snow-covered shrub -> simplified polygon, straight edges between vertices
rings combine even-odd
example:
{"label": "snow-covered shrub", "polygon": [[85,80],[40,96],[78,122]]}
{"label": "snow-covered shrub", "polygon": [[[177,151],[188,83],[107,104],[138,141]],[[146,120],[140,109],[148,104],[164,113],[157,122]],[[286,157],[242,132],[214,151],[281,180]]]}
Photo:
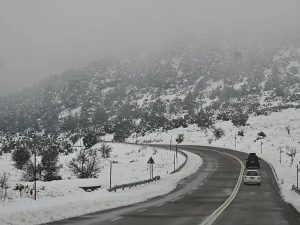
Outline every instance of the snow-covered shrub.
{"label": "snow-covered shrub", "polygon": [[225,135],[225,131],[221,128],[213,127],[213,133],[216,140],[221,138],[221,137]]}
{"label": "snow-covered shrub", "polygon": [[245,131],[242,130],[238,131],[238,136],[244,137],[242,136],[244,136],[244,132]]}
{"label": "snow-covered shrub", "polygon": [[103,143],[100,148],[101,156],[104,158],[109,158],[112,150],[112,147],[109,145],[105,145],[107,144]]}
{"label": "snow-covered shrub", "polygon": [[98,154],[97,150],[91,149],[87,150],[84,150],[80,151],[78,155],[70,161],[69,167],[74,174],[79,178],[92,178],[97,177],[97,176],[100,171],[100,158]]}
{"label": "snow-covered shrub", "polygon": [[219,114],[218,112],[216,119],[217,117],[217,120],[229,121],[230,119],[230,117],[228,113],[226,112],[220,112]]}
{"label": "snow-covered shrub", "polygon": [[11,151],[15,148],[15,144],[12,140],[11,142],[3,144],[1,149],[3,152],[4,153],[11,153]]}
{"label": "snow-covered shrub", "polygon": [[285,128],[288,134],[290,134],[290,126],[286,126]]}
{"label": "snow-covered shrub", "polygon": [[286,153],[290,158],[291,161],[290,162],[291,166],[292,165],[296,156],[297,152],[297,151],[296,147],[286,146],[286,151],[287,149]]}
{"label": "snow-covered shrub", "polygon": [[72,147],[70,143],[68,143],[64,145],[63,150],[63,151],[65,155],[69,155],[69,154],[73,153],[74,149]]}
{"label": "snow-covered shrub", "polygon": [[178,134],[178,136],[176,137],[176,141],[178,145],[179,144],[183,142],[184,138],[184,134],[182,133]]}
{"label": "snow-covered shrub", "polygon": [[240,112],[237,113],[233,115],[232,116],[231,120],[234,126],[245,126],[248,120],[249,116],[248,114]]}
{"label": "snow-covered shrub", "polygon": [[13,151],[12,155],[12,159],[15,163],[15,167],[19,169],[23,169],[23,166],[30,160],[31,154],[29,150],[24,146],[18,145],[16,149],[16,150]]}
{"label": "snow-covered shrub", "polygon": [[32,182],[36,179],[37,180],[42,180],[42,175],[43,169],[41,164],[39,163],[36,164],[36,167],[32,160],[29,160],[29,161],[23,168],[24,171],[23,178],[25,181]]}

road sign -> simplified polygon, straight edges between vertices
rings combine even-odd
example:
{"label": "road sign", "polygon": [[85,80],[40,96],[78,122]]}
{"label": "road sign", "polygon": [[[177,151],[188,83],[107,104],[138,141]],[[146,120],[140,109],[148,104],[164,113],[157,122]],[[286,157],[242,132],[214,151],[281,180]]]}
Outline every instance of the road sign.
{"label": "road sign", "polygon": [[152,157],[150,157],[147,163],[148,164],[155,164],[155,163]]}
{"label": "road sign", "polygon": [[153,177],[153,164],[155,164],[155,163],[152,157],[150,157],[147,163],[149,165],[150,169],[150,179],[154,178]]}

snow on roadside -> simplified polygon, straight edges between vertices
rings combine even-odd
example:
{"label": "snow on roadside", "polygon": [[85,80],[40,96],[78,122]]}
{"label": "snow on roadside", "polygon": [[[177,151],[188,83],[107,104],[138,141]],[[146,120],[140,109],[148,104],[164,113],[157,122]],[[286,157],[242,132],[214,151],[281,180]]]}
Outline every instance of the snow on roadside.
{"label": "snow on roadside", "polygon": [[[112,153],[112,159],[119,162],[113,165],[113,185],[125,182],[130,182],[143,179],[148,179],[149,174],[146,163],[149,156],[153,157],[156,163],[154,167],[154,175],[159,175],[163,178],[156,182],[131,189],[111,193],[106,190],[108,186],[108,176],[102,176],[103,180],[99,179],[88,179],[82,180],[74,178],[60,181],[46,182],[39,182],[38,186],[43,184],[46,188],[48,194],[52,192],[53,196],[40,194],[39,198],[36,202],[30,198],[20,198],[10,203],[0,205],[0,224],[9,224],[13,225],[20,224],[24,225],[31,224],[39,224],[63,219],[95,212],[136,203],[158,196],[166,194],[172,191],[180,180],[192,174],[200,167],[202,162],[201,158],[192,153],[186,152],[188,156],[187,163],[182,170],[177,173],[170,175],[173,167],[173,160],[174,152],[154,148],[131,145],[115,144],[111,144],[114,150]],[[103,188],[93,192],[85,192],[78,187],[83,185],[96,184],[103,184]],[[178,166],[184,162],[185,158],[180,154]],[[109,174],[105,165],[102,170],[103,174]],[[137,161],[130,162],[132,156],[136,157]],[[135,165],[133,170],[130,165]],[[100,147],[96,145],[95,148]]]}
{"label": "snow on roadside", "polygon": [[[137,139],[140,141],[149,141],[168,144],[170,143],[171,137],[176,137],[179,133],[183,133],[185,137],[183,144],[192,144],[207,145],[230,148],[234,149],[235,136],[237,136],[237,150],[248,153],[255,152],[262,158],[272,163],[279,178],[280,188],[285,201],[290,202],[300,211],[300,195],[295,192],[291,189],[292,184],[296,184],[296,166],[300,159],[300,109],[287,109],[280,112],[275,112],[267,116],[262,115],[257,117],[251,116],[248,121],[249,125],[240,128],[236,127],[229,121],[218,121],[214,127],[221,128],[225,131],[225,136],[217,140],[216,140],[211,129],[205,130],[200,129],[195,125],[191,125],[185,129],[181,127],[167,132],[161,132],[151,133],[140,138]],[[287,155],[288,149],[293,147],[297,149],[297,153],[293,163],[291,165],[291,158]],[[263,144],[262,153],[261,152],[261,141],[257,139],[259,132],[263,132],[266,134],[266,138],[262,140]],[[238,131],[241,131],[242,129],[244,133],[244,137],[238,136]],[[281,163],[279,162],[280,154],[280,149],[283,150]]]}

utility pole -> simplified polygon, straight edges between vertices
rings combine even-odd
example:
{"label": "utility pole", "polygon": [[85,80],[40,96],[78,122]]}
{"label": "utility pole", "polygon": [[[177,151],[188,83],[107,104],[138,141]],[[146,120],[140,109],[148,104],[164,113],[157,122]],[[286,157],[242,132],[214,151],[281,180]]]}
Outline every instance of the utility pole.
{"label": "utility pole", "polygon": [[34,154],[34,200],[36,200],[37,194],[37,190],[36,189],[37,187],[36,182],[37,178],[36,177],[37,170],[36,166],[37,168],[36,161],[36,149],[35,147]]}
{"label": "utility pole", "polygon": [[112,186],[112,161],[110,161],[110,189]]}
{"label": "utility pole", "polygon": [[174,161],[173,159],[174,168],[174,172],[176,169],[175,156],[174,154]]}
{"label": "utility pole", "polygon": [[263,148],[262,150],[263,142],[261,138],[261,155],[262,153],[262,152]]}
{"label": "utility pole", "polygon": [[236,141],[237,139],[236,134],[234,138],[235,138],[235,149],[236,147]]}
{"label": "utility pole", "polygon": [[172,143],[172,136],[171,134],[170,145],[170,152],[172,149],[172,145],[171,147]]}

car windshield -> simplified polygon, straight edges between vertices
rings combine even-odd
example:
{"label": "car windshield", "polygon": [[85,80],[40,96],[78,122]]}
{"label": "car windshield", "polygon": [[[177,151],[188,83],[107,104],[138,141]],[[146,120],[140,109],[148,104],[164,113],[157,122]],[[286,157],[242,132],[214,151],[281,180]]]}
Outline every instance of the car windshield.
{"label": "car windshield", "polygon": [[259,175],[258,171],[247,171],[246,174],[246,176],[258,176]]}

